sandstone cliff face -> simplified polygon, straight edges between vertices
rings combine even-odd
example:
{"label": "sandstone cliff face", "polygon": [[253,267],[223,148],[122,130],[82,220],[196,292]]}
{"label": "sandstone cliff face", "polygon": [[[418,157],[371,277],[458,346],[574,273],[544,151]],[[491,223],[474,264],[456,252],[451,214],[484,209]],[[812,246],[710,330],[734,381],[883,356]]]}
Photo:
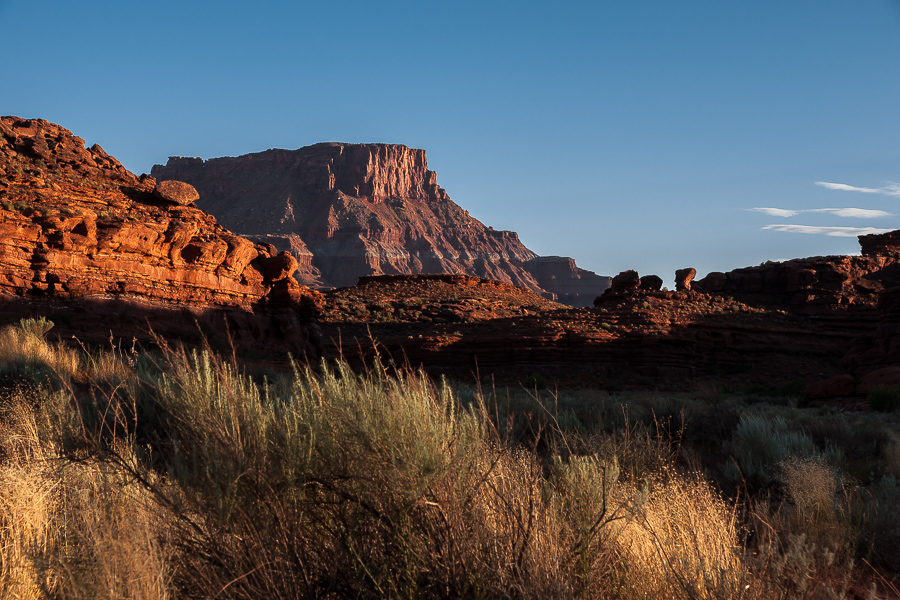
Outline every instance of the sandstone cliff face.
{"label": "sandstone cliff face", "polygon": [[135,177],[97,144],[86,150],[83,140],[62,127],[45,121],[0,117],[0,299],[46,298],[60,302],[88,298],[124,298],[203,309],[235,309],[260,312],[286,310],[301,316],[314,315],[322,296],[297,284],[292,275],[298,263],[288,254],[278,255],[273,247],[254,243],[228,232],[207,214],[192,205],[189,192],[181,204],[164,201],[153,177]]}
{"label": "sandstone cliff face", "polygon": [[453,202],[437,184],[435,173],[428,169],[425,152],[400,145],[322,143],[292,151],[275,149],[245,156],[208,159],[172,157],[165,166],[154,165],[153,176],[187,181],[200,191],[198,205],[216,216],[226,226],[258,240],[264,239],[280,248],[293,248],[300,257],[298,277],[302,282],[316,287],[352,286],[363,276],[387,274],[456,273],[500,280],[551,296],[560,292],[569,295],[592,284],[602,288],[584,293],[591,296],[603,290],[604,278],[592,279],[589,272],[566,265],[559,271],[533,261],[538,256],[524,246],[514,232],[497,231],[482,224]]}

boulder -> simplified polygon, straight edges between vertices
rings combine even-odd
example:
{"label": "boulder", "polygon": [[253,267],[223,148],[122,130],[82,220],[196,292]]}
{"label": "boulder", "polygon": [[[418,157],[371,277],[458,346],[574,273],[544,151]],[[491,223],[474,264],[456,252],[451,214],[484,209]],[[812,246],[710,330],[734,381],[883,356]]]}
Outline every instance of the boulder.
{"label": "boulder", "polygon": [[675,283],[677,291],[687,291],[691,290],[691,282],[695,277],[697,272],[695,268],[687,268],[683,269],[675,270]]}
{"label": "boulder", "polygon": [[722,290],[726,287],[727,277],[725,273],[721,272],[710,272],[704,279],[698,281],[707,292],[718,292]]}
{"label": "boulder", "polygon": [[291,278],[292,274],[298,269],[298,262],[289,251],[284,251],[273,257],[269,258],[262,258],[262,263],[264,270],[266,282],[272,283]]}
{"label": "boulder", "polygon": [[648,275],[640,278],[640,287],[642,290],[655,291],[660,291],[663,284],[663,279],[656,275]]}
{"label": "boulder", "polygon": [[159,199],[171,203],[186,206],[193,204],[200,196],[196,189],[189,184],[177,180],[157,181],[152,194]]}
{"label": "boulder", "polygon": [[610,288],[609,288],[613,293],[630,291],[639,288],[641,284],[641,280],[638,273],[633,270],[626,270],[613,277]]}

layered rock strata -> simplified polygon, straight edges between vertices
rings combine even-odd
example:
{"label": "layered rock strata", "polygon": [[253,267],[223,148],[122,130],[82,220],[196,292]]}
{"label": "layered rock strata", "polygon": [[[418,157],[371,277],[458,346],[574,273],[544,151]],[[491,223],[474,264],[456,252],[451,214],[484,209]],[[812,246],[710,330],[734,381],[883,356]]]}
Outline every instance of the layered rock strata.
{"label": "layered rock strata", "polygon": [[243,156],[209,159],[171,157],[166,165],[155,165],[151,172],[155,177],[185,181],[196,187],[201,195],[197,205],[215,215],[224,225],[257,240],[266,239],[280,248],[293,248],[300,260],[298,277],[305,284],[326,288],[355,285],[362,276],[389,274],[465,274],[508,282],[553,297],[585,302],[604,290],[609,280],[576,267],[571,259],[552,257],[541,258],[522,244],[516,233],[488,228],[451,200],[443,188],[437,185],[435,172],[428,169],[425,152],[400,145],[323,143],[294,150],[275,149]]}
{"label": "layered rock strata", "polygon": [[62,127],[43,120],[0,117],[0,298],[72,301],[86,298],[124,299],[205,310],[236,310],[270,316],[278,312],[279,330],[295,330],[295,350],[312,353],[309,333],[300,321],[312,319],[321,303],[321,295],[298,284],[293,276],[298,263],[289,253],[278,253],[273,245],[257,244],[229,232],[206,213],[191,205],[197,193],[186,183],[159,185],[151,176],[136,177],[97,145],[85,149],[84,141]]}

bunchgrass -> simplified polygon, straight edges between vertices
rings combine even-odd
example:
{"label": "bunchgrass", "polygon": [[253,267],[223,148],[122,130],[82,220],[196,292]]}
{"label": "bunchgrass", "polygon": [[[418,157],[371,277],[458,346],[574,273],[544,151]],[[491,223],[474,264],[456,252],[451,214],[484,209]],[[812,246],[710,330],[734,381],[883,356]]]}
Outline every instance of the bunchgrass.
{"label": "bunchgrass", "polygon": [[[762,598],[829,597],[847,590],[860,558],[889,566],[900,516],[890,508],[900,494],[893,468],[894,445],[876,449],[885,465],[867,490],[857,487],[836,465],[842,454],[822,447],[817,438],[835,427],[808,422],[808,431],[794,431],[785,420],[794,413],[742,409],[718,392],[712,402],[646,396],[630,402],[606,393],[595,406],[585,394],[572,401],[538,390],[509,395],[470,388],[463,390],[413,371],[389,374],[377,366],[358,374],[341,363],[294,367],[293,373],[254,377],[210,352],[175,348],[153,355],[116,348],[89,352],[46,342],[47,324],[31,321],[0,331],[0,352],[9,373],[0,416],[0,597],[19,598]],[[725,497],[684,447],[693,418],[710,424],[735,471],[722,477],[740,481],[738,496]]]}

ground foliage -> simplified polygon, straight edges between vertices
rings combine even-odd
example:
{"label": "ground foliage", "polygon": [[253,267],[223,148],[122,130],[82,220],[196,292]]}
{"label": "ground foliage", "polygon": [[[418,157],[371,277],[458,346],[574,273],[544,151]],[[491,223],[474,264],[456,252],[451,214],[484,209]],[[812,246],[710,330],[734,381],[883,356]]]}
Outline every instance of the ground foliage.
{"label": "ground foliage", "polygon": [[900,572],[900,439],[895,415],[799,408],[791,397],[737,397],[711,387],[684,394],[487,389],[433,380],[421,373],[374,369],[356,374],[342,364],[298,365],[290,372],[248,372],[208,351],[167,348],[147,354],[138,348],[75,349],[45,341],[50,322],[29,319],[0,333],[0,596],[12,598],[759,598],[842,598],[852,593],[874,597],[893,589],[890,574]]}

